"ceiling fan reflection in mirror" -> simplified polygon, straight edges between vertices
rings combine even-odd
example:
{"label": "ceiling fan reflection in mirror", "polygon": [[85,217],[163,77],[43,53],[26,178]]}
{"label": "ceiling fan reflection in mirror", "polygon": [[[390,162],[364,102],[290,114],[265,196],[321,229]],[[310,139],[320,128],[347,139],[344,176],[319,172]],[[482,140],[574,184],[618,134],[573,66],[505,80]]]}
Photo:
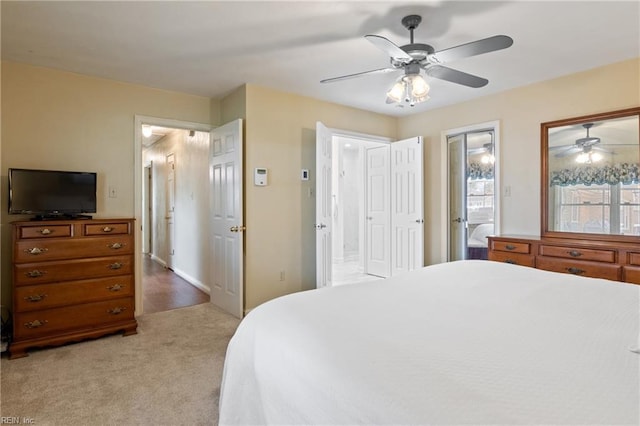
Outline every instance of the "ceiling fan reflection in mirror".
{"label": "ceiling fan reflection in mirror", "polygon": [[590,136],[590,130],[594,125],[594,123],[585,123],[581,125],[586,131],[586,136],[576,139],[574,143],[570,145],[565,145],[553,147],[550,148],[551,151],[557,151],[554,155],[558,158],[566,157],[571,155],[578,154],[575,161],[579,163],[588,163],[588,164],[602,160],[602,153],[611,154],[615,154],[614,152],[598,146],[601,142],[601,138]]}
{"label": "ceiling fan reflection in mirror", "polygon": [[428,99],[429,86],[421,74],[422,69],[427,76],[474,88],[480,88],[489,83],[487,79],[441,65],[454,60],[478,55],[507,48],[513,44],[513,40],[509,37],[504,35],[498,35],[442,50],[436,52],[431,45],[419,43],[414,43],[414,31],[423,19],[418,15],[407,15],[402,20],[402,25],[410,31],[410,43],[403,46],[398,46],[386,38],[378,35],[365,35],[366,39],[390,56],[390,67],[383,68],[321,80],[321,83],[329,83],[367,75],[392,72],[400,70],[405,72],[387,93],[387,103],[396,103],[401,105],[403,101],[412,106]]}

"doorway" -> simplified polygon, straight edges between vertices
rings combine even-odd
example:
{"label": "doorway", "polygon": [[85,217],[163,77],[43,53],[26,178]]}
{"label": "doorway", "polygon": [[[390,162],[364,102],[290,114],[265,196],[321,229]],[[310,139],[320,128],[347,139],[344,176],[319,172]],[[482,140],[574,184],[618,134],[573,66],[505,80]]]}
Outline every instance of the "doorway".
{"label": "doorway", "polygon": [[446,155],[446,180],[446,188],[442,191],[446,199],[446,212],[442,213],[446,221],[446,247],[443,247],[444,261],[450,261],[468,259],[487,259],[488,249],[487,236],[497,234],[499,227],[499,192],[498,153],[499,129],[497,121],[479,125],[446,131],[443,135],[443,155]]}
{"label": "doorway", "polygon": [[[377,280],[389,275],[385,268],[376,268],[375,264],[367,261],[367,234],[371,227],[366,215],[367,207],[367,200],[378,194],[377,199],[382,197],[380,193],[386,192],[384,186],[375,186],[367,185],[367,162],[374,151],[387,148],[388,144],[345,136],[335,135],[332,139],[332,192],[331,197],[332,227],[333,231],[331,240],[332,248],[332,277],[333,285],[338,285]],[[388,188],[388,179],[384,183]],[[383,204],[381,210],[387,210]]]}
{"label": "doorway", "polygon": [[210,300],[206,284],[208,280],[208,235],[202,231],[209,221],[200,213],[208,211],[209,145],[209,126],[170,120],[156,119],[136,116],[136,217],[139,221],[136,243],[140,249],[136,251],[136,314],[155,312],[198,304]]}
{"label": "doorway", "polygon": [[387,139],[330,129],[318,121],[316,128],[316,287],[378,279],[400,274],[423,266],[423,149],[422,138],[418,137],[392,142]]}

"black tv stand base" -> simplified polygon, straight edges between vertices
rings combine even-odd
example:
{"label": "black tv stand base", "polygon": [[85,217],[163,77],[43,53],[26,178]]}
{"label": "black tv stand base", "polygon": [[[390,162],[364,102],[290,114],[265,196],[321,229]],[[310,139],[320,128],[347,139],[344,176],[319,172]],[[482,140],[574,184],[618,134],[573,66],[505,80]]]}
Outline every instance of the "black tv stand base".
{"label": "black tv stand base", "polygon": [[89,219],[93,219],[93,217],[89,215],[78,214],[76,215],[38,215],[31,219],[33,221],[59,220],[79,220],[81,219],[85,220]]}

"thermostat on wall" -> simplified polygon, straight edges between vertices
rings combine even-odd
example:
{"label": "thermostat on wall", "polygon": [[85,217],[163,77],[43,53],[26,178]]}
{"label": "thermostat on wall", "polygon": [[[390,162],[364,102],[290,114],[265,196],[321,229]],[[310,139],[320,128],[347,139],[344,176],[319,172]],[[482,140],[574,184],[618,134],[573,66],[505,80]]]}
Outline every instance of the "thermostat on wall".
{"label": "thermostat on wall", "polygon": [[255,168],[254,179],[254,185],[259,186],[266,186],[268,182],[268,172],[266,168]]}

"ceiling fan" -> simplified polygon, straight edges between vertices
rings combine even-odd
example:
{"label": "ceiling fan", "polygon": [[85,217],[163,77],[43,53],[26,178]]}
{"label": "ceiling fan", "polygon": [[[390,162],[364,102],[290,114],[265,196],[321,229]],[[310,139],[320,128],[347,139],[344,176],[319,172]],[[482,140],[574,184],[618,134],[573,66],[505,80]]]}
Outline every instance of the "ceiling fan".
{"label": "ceiling fan", "polygon": [[414,31],[422,21],[421,15],[407,15],[402,20],[402,25],[410,31],[410,43],[403,46],[398,46],[386,38],[378,35],[365,35],[366,39],[390,56],[390,67],[383,68],[321,80],[321,83],[329,83],[367,75],[392,72],[402,70],[404,74],[387,94],[387,103],[399,103],[403,101],[411,105],[428,99],[429,86],[420,74],[422,69],[430,77],[439,79],[474,88],[484,87],[489,81],[486,79],[441,65],[453,60],[477,55],[507,48],[513,44],[513,40],[509,37],[504,35],[498,35],[442,50],[436,52],[431,45],[419,43],[414,43]]}
{"label": "ceiling fan", "polygon": [[586,136],[576,139],[574,143],[569,145],[563,145],[552,147],[550,147],[550,151],[559,151],[555,153],[555,157],[560,158],[575,154],[583,154],[588,155],[594,151],[598,151],[610,154],[615,154],[611,151],[597,146],[602,142],[599,137],[590,136],[590,130],[594,125],[594,123],[585,123],[581,126],[586,130]]}

